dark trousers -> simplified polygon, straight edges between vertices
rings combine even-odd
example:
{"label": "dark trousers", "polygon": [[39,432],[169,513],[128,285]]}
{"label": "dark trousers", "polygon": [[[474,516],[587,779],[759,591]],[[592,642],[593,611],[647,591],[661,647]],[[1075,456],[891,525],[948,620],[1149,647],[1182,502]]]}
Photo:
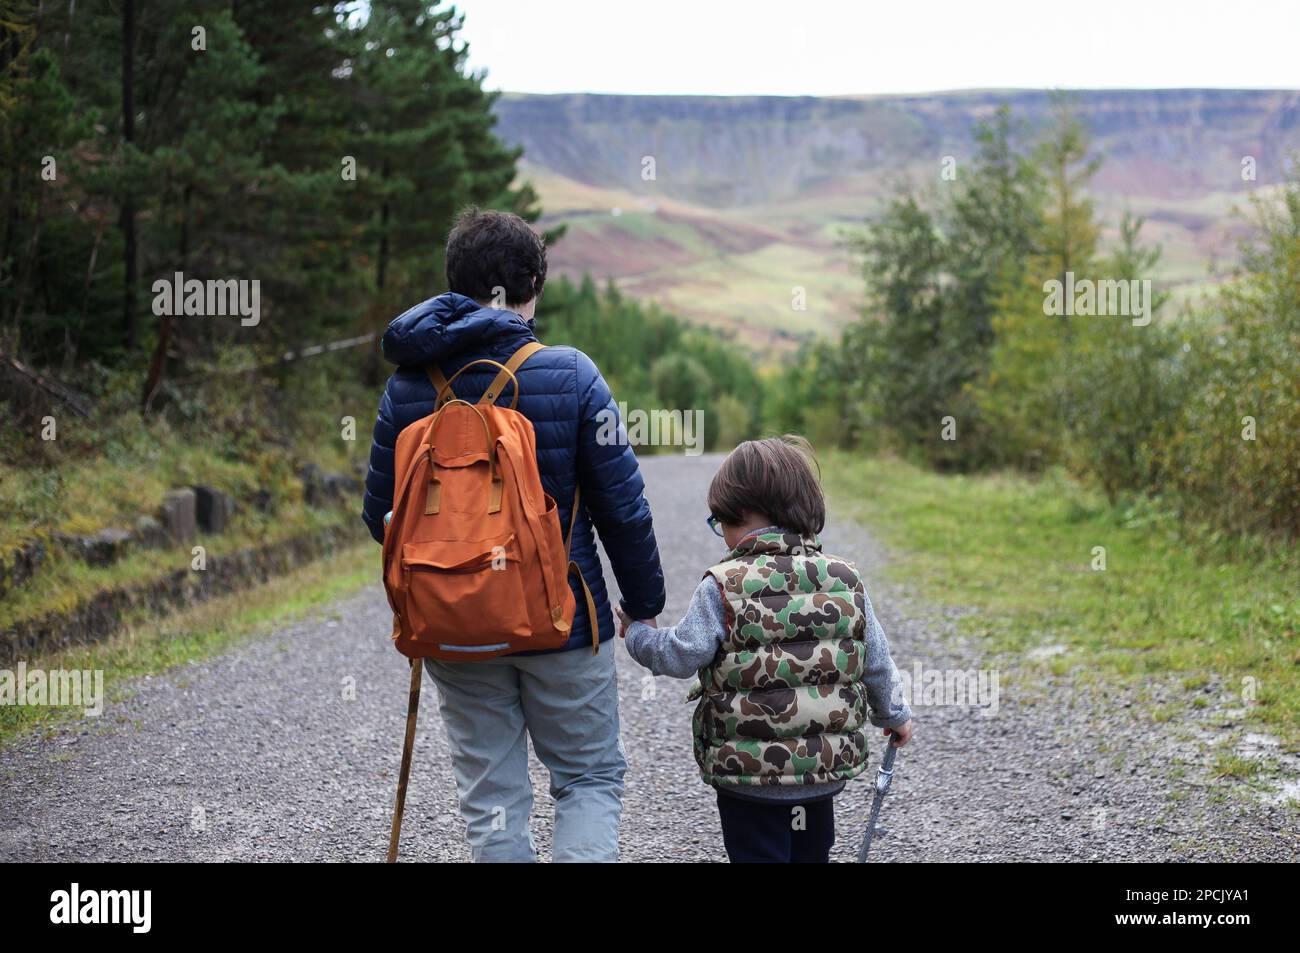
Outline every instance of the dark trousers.
{"label": "dark trousers", "polygon": [[767,802],[742,798],[718,791],[717,800],[725,849],[732,863],[827,863],[834,840],[833,796],[807,802]]}

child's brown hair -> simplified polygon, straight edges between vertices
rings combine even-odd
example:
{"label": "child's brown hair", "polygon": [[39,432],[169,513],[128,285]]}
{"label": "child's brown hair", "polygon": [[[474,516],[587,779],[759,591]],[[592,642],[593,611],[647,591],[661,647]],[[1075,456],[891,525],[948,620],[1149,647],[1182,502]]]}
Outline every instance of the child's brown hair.
{"label": "child's brown hair", "polygon": [[771,519],[775,525],[808,536],[819,534],[825,525],[825,502],[811,445],[802,436],[788,434],[778,437],[743,442],[728,455],[713,478],[708,495],[708,504],[711,514],[724,524],[737,525],[745,522],[744,512],[761,514]]}

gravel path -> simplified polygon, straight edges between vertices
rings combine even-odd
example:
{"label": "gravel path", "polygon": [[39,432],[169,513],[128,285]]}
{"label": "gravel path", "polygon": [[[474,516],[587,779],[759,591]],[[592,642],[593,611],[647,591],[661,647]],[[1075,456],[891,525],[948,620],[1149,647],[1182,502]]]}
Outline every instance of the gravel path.
{"label": "gravel path", "polygon": [[[0,752],[0,860],[383,860],[404,723],[407,669],[389,644],[389,609],[377,585],[224,656],[138,682],[131,696],[49,738],[32,737]],[[1233,716],[1223,705],[1207,705],[1198,725],[1156,723],[1140,701],[1103,688],[1084,690],[1064,679],[1009,679],[1016,667],[986,658],[952,632],[959,611],[919,604],[877,578],[887,556],[862,527],[833,520],[822,537],[828,550],[858,562],[901,668],[1003,669],[1002,698],[992,718],[974,707],[916,705],[918,736],[899,756],[898,773],[883,816],[890,831],[873,846],[874,860],[1297,860],[1300,831],[1295,813],[1250,797],[1227,796],[1205,767],[1205,747],[1184,739],[1189,729],[1208,738]],[[624,860],[724,860],[713,795],[697,778],[690,748],[686,682],[646,676],[619,645],[622,730],[630,764],[622,838]],[[717,457],[651,457],[644,467],[668,580],[669,602],[661,621],[674,623],[718,544],[705,525],[704,495]],[[426,681],[402,847],[404,860],[467,860],[433,687]],[[865,775],[837,799],[838,860],[853,858],[872,788]],[[534,760],[535,835],[546,856],[552,813],[543,770]],[[1174,761],[1192,766],[1175,779]]]}

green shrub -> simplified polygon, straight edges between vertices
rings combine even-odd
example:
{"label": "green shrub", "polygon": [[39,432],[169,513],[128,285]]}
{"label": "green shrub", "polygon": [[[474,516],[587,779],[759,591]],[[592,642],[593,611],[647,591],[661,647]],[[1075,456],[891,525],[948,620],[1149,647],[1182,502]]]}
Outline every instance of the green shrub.
{"label": "green shrub", "polygon": [[1193,512],[1229,530],[1278,532],[1300,537],[1300,180],[1293,179],[1285,190],[1280,208],[1257,203],[1258,237],[1245,248],[1241,270],[1236,279],[1221,290],[1210,313],[1205,316],[1206,329],[1185,342],[1189,379],[1195,383],[1163,451],[1170,478]]}

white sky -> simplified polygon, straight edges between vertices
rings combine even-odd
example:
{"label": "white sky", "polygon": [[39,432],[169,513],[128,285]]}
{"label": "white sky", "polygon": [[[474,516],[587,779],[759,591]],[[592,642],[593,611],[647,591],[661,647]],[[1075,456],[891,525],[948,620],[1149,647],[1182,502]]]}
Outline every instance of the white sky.
{"label": "white sky", "polygon": [[1300,0],[926,0],[460,0],[473,67],[488,69],[487,88],[529,92],[574,92],[821,95],[913,92],[992,87],[1221,87],[1300,88]]}

